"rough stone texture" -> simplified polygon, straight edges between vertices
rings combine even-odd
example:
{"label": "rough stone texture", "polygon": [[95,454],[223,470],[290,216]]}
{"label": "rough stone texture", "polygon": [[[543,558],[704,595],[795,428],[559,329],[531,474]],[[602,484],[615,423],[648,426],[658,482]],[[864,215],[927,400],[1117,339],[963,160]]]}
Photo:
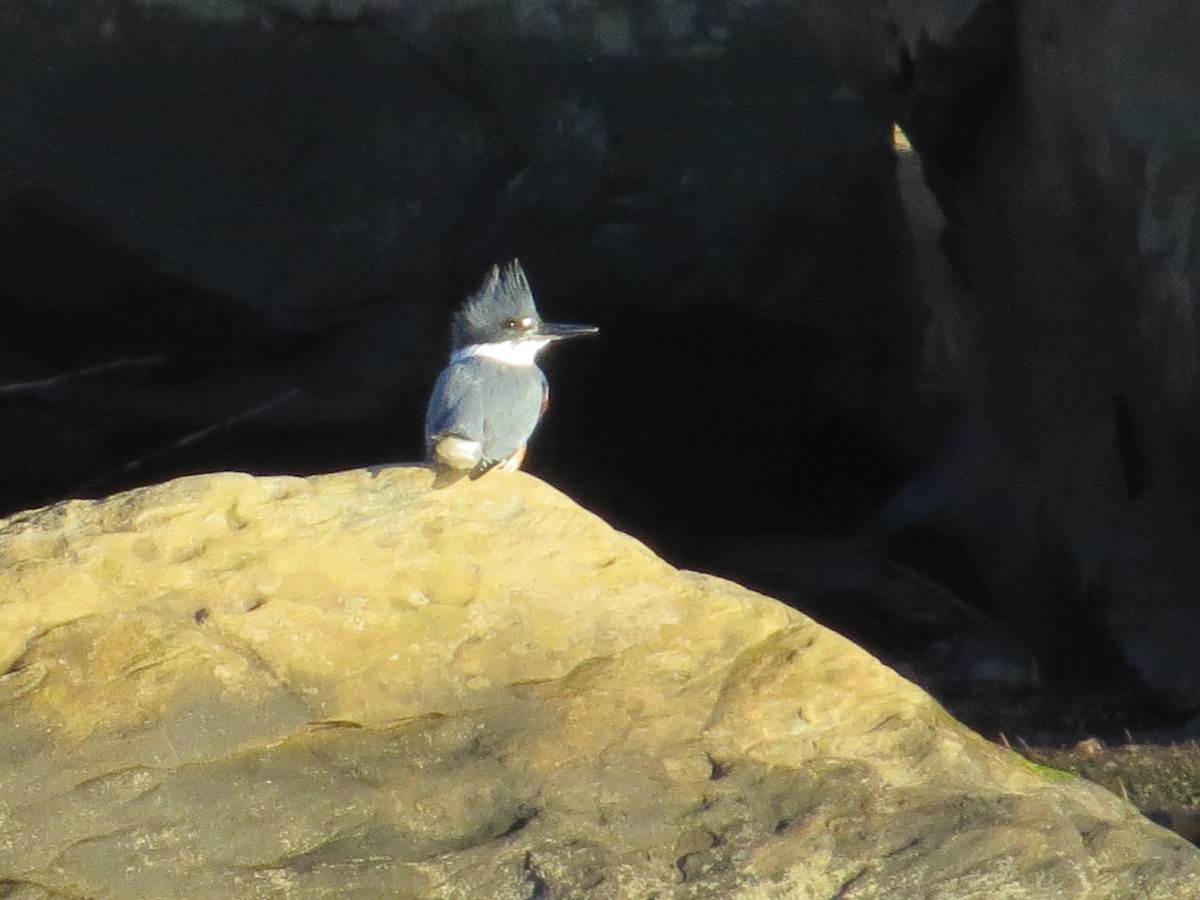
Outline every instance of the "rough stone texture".
{"label": "rough stone texture", "polygon": [[544,484],[522,473],[432,491],[426,469],[396,468],[299,479],[226,474],[189,478],[93,502],[73,502],[12,517],[0,527],[0,844],[0,893],[7,897],[529,897],[1184,898],[1200,893],[1200,854],[1102,789],[1024,762],[959,726],[922,692],[845,640],[785,606],[720,579],[676,570]]}

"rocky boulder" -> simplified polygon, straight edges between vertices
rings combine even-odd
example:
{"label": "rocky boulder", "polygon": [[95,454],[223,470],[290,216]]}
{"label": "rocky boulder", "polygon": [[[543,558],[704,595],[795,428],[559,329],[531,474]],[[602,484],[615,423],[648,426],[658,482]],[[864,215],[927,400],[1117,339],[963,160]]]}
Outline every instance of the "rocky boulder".
{"label": "rocky boulder", "polygon": [[929,697],[841,637],[781,604],[717,578],[677,570],[528,474],[497,475],[434,492],[426,469],[407,467],[299,479],[228,474],[192,477],[94,502],[71,502],[11,517],[0,526],[0,890],[5,897],[697,897],[1193,897],[1200,893],[1200,858],[1194,849],[1099,788],[1025,762],[958,725]]}

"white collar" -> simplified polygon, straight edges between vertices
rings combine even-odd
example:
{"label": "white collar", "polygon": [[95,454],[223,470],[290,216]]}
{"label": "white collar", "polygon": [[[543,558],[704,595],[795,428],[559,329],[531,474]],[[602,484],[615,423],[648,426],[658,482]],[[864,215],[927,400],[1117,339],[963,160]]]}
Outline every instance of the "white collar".
{"label": "white collar", "polygon": [[524,339],[481,344],[472,344],[454,351],[451,356],[451,364],[473,357],[483,357],[516,366],[533,366],[538,352],[550,343],[550,339]]}

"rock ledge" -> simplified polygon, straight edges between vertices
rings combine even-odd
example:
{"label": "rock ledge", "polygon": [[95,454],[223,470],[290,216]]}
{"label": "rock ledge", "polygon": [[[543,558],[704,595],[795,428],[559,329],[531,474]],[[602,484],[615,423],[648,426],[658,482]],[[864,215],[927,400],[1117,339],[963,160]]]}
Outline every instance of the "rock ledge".
{"label": "rock ledge", "polygon": [[834,897],[1200,897],[1200,854],[1104,790],[1022,761],[954,723],[928,696],[856,647],[791,609],[717,578],[677,571],[543,483],[518,472],[434,491],[424,468],[393,468],[300,479],[224,474],[186,478],[97,502],[70,502],[0,522],[0,862],[0,895],[7,897]]}

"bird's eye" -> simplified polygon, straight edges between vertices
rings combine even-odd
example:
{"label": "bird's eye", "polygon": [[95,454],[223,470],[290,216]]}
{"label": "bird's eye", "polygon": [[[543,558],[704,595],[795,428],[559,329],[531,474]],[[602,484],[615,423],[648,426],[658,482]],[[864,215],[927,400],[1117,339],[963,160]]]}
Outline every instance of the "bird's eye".
{"label": "bird's eye", "polygon": [[510,318],[505,320],[501,323],[503,328],[508,329],[514,329],[518,328],[519,324],[518,320]]}

